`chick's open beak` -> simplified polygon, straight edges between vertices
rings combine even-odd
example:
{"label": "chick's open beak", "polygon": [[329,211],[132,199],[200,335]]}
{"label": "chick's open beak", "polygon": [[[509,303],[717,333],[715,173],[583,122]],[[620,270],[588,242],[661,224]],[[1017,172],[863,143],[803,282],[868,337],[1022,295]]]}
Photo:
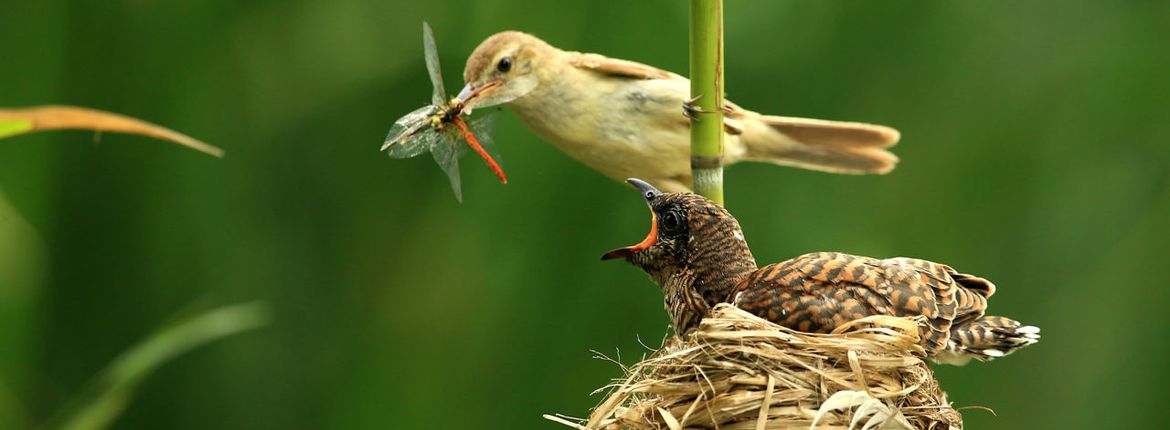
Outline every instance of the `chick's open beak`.
{"label": "chick's open beak", "polygon": [[[604,260],[624,258],[646,249],[652,246],[656,243],[657,235],[657,223],[656,214],[651,210],[652,217],[651,228],[645,239],[634,245],[616,249],[605,254],[600,258]],[[652,201],[663,194],[650,184],[635,178],[631,178],[626,181],[634,186],[642,195],[646,201],[648,206],[652,206]]]}
{"label": "chick's open beak", "polygon": [[650,232],[643,241],[631,246],[615,249],[605,254],[600,258],[603,260],[607,260],[627,257],[650,247],[656,242],[657,232],[657,225],[656,216],[652,213],[652,220]]}

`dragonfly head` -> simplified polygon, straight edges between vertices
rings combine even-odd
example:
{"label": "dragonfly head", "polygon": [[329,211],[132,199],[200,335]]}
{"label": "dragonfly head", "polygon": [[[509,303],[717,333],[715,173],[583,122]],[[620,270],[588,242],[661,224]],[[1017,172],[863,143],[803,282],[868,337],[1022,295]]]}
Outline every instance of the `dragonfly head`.
{"label": "dragonfly head", "polygon": [[540,39],[525,33],[510,31],[496,34],[483,41],[469,58],[464,71],[465,87],[458,97],[467,103],[469,109],[477,107],[487,107],[507,103],[527,95],[537,87],[540,81],[538,74],[543,59],[548,58],[556,50]]}
{"label": "dragonfly head", "polygon": [[453,97],[448,101],[446,106],[448,110],[457,111],[462,111],[465,106],[464,100],[458,97]]}

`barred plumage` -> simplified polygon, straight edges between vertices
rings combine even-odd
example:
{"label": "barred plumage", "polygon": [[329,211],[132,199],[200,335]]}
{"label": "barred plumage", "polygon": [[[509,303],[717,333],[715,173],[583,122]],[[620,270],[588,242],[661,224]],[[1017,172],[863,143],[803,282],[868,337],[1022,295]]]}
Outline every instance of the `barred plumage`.
{"label": "barred plumage", "polygon": [[[687,193],[663,194],[642,181],[630,180],[643,194],[655,215],[652,232],[643,243],[608,253],[605,258],[624,257],[647,272],[663,288],[665,306],[678,333],[684,333],[703,317],[714,304],[726,301],[780,325],[806,332],[828,332],[845,323],[871,315],[884,315],[918,317],[921,321],[922,344],[928,355],[940,362],[959,365],[971,359],[986,360],[1001,357],[1039,340],[1039,329],[1001,316],[985,316],[988,300],[997,289],[989,280],[959,272],[947,265],[914,258],[877,259],[832,252],[811,253],[758,269],[737,222],[726,210],[700,196]],[[682,227],[663,224],[664,218],[686,216]]]}

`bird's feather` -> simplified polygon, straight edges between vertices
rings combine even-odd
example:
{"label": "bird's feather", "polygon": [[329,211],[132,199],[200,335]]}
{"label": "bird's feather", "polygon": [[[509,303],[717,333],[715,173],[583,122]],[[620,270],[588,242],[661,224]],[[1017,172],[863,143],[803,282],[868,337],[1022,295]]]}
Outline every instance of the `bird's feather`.
{"label": "bird's feather", "polygon": [[571,52],[569,56],[569,63],[576,67],[610,76],[635,79],[687,79],[679,75],[647,65],[631,61],[611,58],[596,53],[581,53]]}
{"label": "bird's feather", "polygon": [[960,274],[949,266],[919,259],[897,258],[882,260],[839,253],[824,252],[803,255],[787,261],[761,268],[736,288],[736,305],[790,327],[804,331],[830,331],[841,324],[869,315],[920,316],[926,320],[926,346],[929,351],[938,351],[946,348],[952,325],[958,315],[966,322],[982,316],[987,302],[979,291],[968,291],[957,279],[982,279],[970,275]]}
{"label": "bird's feather", "polygon": [[797,141],[811,145],[854,148],[859,147],[884,148],[895,145],[900,138],[899,132],[892,128],[884,126],[864,123],[826,120],[793,117],[769,116],[759,118],[766,124]]}

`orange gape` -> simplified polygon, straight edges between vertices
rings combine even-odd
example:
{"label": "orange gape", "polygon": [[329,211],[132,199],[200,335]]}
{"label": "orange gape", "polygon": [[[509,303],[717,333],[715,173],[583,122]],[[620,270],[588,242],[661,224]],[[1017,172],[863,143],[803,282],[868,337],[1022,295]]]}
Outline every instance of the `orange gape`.
{"label": "orange gape", "polygon": [[500,182],[506,184],[507,180],[504,172],[491,156],[484,150],[466,124],[462,117],[456,116],[453,121],[460,129],[466,142],[470,148],[474,151],[487,163],[489,167],[495,174],[499,178]]}

